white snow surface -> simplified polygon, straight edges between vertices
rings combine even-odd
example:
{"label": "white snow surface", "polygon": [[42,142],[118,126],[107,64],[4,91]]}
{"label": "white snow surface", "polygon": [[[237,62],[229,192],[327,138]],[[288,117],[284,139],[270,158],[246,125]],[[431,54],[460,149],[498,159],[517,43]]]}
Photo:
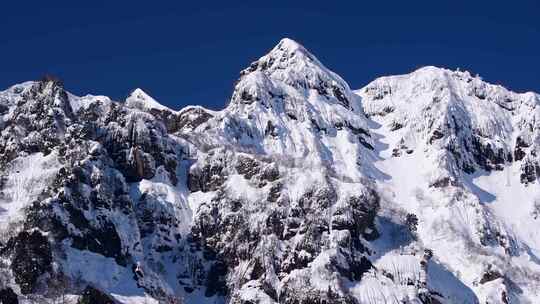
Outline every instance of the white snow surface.
{"label": "white snow surface", "polygon": [[9,223],[16,223],[23,219],[23,215],[22,210],[34,201],[46,188],[60,168],[60,164],[57,160],[57,155],[53,153],[45,156],[41,153],[36,153],[26,156],[21,156],[12,161],[10,166],[4,174],[5,178],[0,197],[0,229],[5,229]]}

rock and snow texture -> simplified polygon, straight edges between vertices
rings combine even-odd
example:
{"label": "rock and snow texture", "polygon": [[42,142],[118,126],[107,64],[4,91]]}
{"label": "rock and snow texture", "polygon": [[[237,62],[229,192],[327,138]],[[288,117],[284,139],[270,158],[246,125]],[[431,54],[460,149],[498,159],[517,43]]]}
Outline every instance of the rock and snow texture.
{"label": "rock and snow texture", "polygon": [[290,39],[283,39],[274,49],[242,71],[227,108],[215,112],[194,105],[174,112],[137,88],[121,103],[104,96],[75,96],[65,91],[60,81],[51,78],[15,85],[0,94],[0,301],[52,299],[68,294],[68,299],[85,303],[315,303],[538,303],[540,296],[540,239],[536,232],[540,219],[540,99],[535,93],[518,94],[490,84],[465,72],[426,67],[407,75],[380,78],[354,92],[343,79],[329,70],[305,48]]}
{"label": "rock and snow texture", "polygon": [[505,301],[518,303],[540,299],[537,291],[540,286],[539,260],[540,248],[537,235],[540,161],[540,96],[531,93],[517,94],[498,86],[488,84],[466,72],[453,71],[432,67],[425,67],[407,75],[379,78],[356,92],[361,96],[364,109],[373,122],[372,132],[379,142],[379,159],[374,165],[390,177],[377,182],[386,201],[392,208],[416,214],[418,221],[417,241],[434,252],[437,260],[457,274],[462,282],[473,290],[481,302]]}

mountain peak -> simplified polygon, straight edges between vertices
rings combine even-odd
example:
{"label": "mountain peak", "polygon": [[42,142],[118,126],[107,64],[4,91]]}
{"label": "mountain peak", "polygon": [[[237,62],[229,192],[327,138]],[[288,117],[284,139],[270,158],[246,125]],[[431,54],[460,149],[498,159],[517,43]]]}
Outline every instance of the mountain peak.
{"label": "mountain peak", "polygon": [[423,66],[413,71],[411,74],[437,74],[453,72],[453,71],[446,68],[435,66],[427,65],[429,66]]}
{"label": "mountain peak", "polygon": [[289,91],[289,88],[294,88],[298,94],[307,96],[311,90],[317,91],[319,95],[328,97],[330,96],[334,97],[343,105],[348,108],[354,107],[351,103],[352,94],[348,85],[342,78],[327,68],[312,54],[301,45],[292,39],[284,38],[268,53],[253,63],[246,69],[241,72],[241,79],[234,92],[241,92],[235,96],[250,95],[242,93],[249,87],[248,94],[257,91],[281,87],[283,91]]}
{"label": "mountain peak", "polygon": [[415,70],[408,75],[416,77],[420,76],[423,77],[437,78],[446,77],[453,77],[464,80],[469,81],[469,82],[473,79],[483,80],[479,75],[473,76],[473,73],[466,70],[462,70],[458,68],[454,70],[447,68],[435,66],[424,66]]}
{"label": "mountain peak", "polygon": [[307,51],[303,46],[294,40],[289,38],[284,38],[280,40],[280,42],[274,48],[275,51],[276,49],[283,50],[288,50],[289,52],[293,52],[297,50],[306,51]]}
{"label": "mountain peak", "polygon": [[304,69],[321,70],[326,71],[327,69],[318,61],[314,55],[310,53],[307,49],[297,42],[288,38],[283,38],[272,50],[251,64],[250,67],[242,71],[240,75],[245,75],[256,70],[266,72],[266,74],[271,74],[276,71],[285,70],[299,70]]}
{"label": "mountain peak", "polygon": [[169,107],[164,106],[157,101],[140,88],[136,88],[136,89],[132,91],[126,99],[125,102],[128,107],[136,108],[144,111],[148,111],[153,109],[170,111],[173,112]]}

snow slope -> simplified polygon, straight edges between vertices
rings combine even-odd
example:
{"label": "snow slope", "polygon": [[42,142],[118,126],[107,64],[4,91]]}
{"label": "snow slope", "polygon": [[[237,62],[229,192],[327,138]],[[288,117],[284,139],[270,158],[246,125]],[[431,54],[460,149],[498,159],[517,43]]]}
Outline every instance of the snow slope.
{"label": "snow slope", "polygon": [[22,210],[38,198],[52,180],[59,169],[59,163],[55,154],[50,154],[45,156],[41,153],[36,153],[26,156],[21,156],[12,161],[9,168],[3,174],[3,187],[0,196],[0,229],[7,229],[8,223],[17,221],[23,218]]}
{"label": "snow slope", "polygon": [[[530,93],[516,94],[501,87],[488,84],[466,72],[456,72],[433,67],[426,67],[407,75],[380,78],[358,91],[366,112],[373,120],[374,132],[380,141],[376,166],[388,175],[389,179],[377,181],[390,206],[418,216],[418,241],[427,248],[432,249],[437,260],[459,275],[461,281],[475,292],[482,303],[497,294],[500,302],[503,290],[508,301],[528,303],[539,297],[537,292],[539,281],[538,239],[534,231],[538,223],[534,213],[538,191],[537,180],[531,183],[522,178],[524,163],[528,157],[535,157],[538,140],[538,125],[535,120],[540,110],[538,96]],[[505,279],[497,284],[480,283],[487,269],[495,269]],[[520,160],[516,142],[518,137],[528,138],[530,154]]]}

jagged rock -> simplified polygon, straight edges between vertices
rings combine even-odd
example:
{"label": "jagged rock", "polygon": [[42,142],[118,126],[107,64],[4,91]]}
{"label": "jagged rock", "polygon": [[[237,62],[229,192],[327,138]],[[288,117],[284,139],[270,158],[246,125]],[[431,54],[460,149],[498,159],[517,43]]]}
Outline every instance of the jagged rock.
{"label": "jagged rock", "polygon": [[432,182],[429,186],[431,187],[438,188],[444,188],[450,186],[456,186],[458,185],[455,180],[450,177],[446,176]]}
{"label": "jagged rock", "polygon": [[79,300],[78,299],[78,304],[118,304],[115,300],[105,293],[101,291],[100,290],[90,286],[88,286],[82,293],[82,294]]}
{"label": "jagged rock", "polygon": [[210,297],[216,295],[224,296],[228,294],[228,289],[226,283],[227,265],[219,261],[211,266],[207,276],[205,297]]}
{"label": "jagged rock", "polygon": [[531,183],[537,180],[540,175],[540,165],[536,162],[530,160],[526,160],[522,163],[521,167],[521,171],[520,178],[521,183],[526,184]]}
{"label": "jagged rock", "polygon": [[514,158],[516,161],[520,161],[521,160],[525,157],[526,153],[523,150],[523,148],[528,148],[529,146],[522,138],[521,136],[518,136],[516,140],[516,142],[514,150]]}
{"label": "jagged rock", "polygon": [[15,293],[12,289],[8,287],[0,290],[0,303],[5,304],[19,304],[18,296]]}
{"label": "jagged rock", "polygon": [[211,164],[206,164],[201,167],[197,166],[192,168],[189,173],[188,180],[188,187],[192,192],[201,191],[205,192],[217,190],[225,181],[226,177],[224,170],[224,165],[219,163],[209,163]]}
{"label": "jagged rock", "polygon": [[49,242],[46,237],[36,230],[31,232],[23,231],[8,242],[7,247],[12,256],[11,268],[15,278],[15,282],[19,285],[22,294],[28,294],[33,292],[39,283],[38,280],[42,275],[52,271],[52,256]]}
{"label": "jagged rock", "polygon": [[139,181],[143,179],[149,179],[153,177],[155,173],[155,163],[153,158],[150,154],[142,152],[138,147],[134,147],[126,151],[124,151],[125,155],[118,160],[119,166],[121,171],[124,172],[124,175],[129,182],[135,181]]}
{"label": "jagged rock", "polygon": [[359,197],[352,197],[348,199],[346,206],[338,207],[334,213],[332,220],[332,229],[341,230],[345,229],[350,231],[353,237],[357,237],[364,232],[365,229],[369,227],[373,227],[373,223],[378,207],[378,202],[374,201],[372,202]]}
{"label": "jagged rock", "polygon": [[180,131],[185,132],[193,130],[214,116],[202,108],[196,107],[192,108],[188,108],[175,115],[171,118],[166,120],[167,124],[167,128],[169,132],[174,133]]}
{"label": "jagged rock", "polygon": [[482,276],[479,282],[480,284],[484,284],[491,281],[504,277],[497,271],[491,270],[487,270]]}
{"label": "jagged rock", "polygon": [[476,137],[473,137],[472,145],[473,149],[473,155],[477,164],[482,168],[486,170],[503,170],[501,165],[505,163],[505,153],[503,149],[499,149],[495,152],[489,143],[485,145],[483,145],[480,139]]}
{"label": "jagged rock", "polygon": [[265,136],[269,136],[267,135],[274,136],[278,136],[276,128],[272,122],[270,121],[268,121],[265,130]]}
{"label": "jagged rock", "polygon": [[355,299],[348,295],[344,295],[333,291],[332,290],[322,291],[305,289],[301,291],[294,289],[289,289],[286,287],[279,293],[279,303],[294,304],[307,304],[311,303],[316,304],[325,304],[323,303],[332,304],[352,304],[357,303]]}
{"label": "jagged rock", "polygon": [[238,173],[243,175],[246,179],[250,179],[257,174],[259,174],[261,170],[260,165],[257,161],[251,158],[243,156],[239,156],[236,166],[236,169]]}

